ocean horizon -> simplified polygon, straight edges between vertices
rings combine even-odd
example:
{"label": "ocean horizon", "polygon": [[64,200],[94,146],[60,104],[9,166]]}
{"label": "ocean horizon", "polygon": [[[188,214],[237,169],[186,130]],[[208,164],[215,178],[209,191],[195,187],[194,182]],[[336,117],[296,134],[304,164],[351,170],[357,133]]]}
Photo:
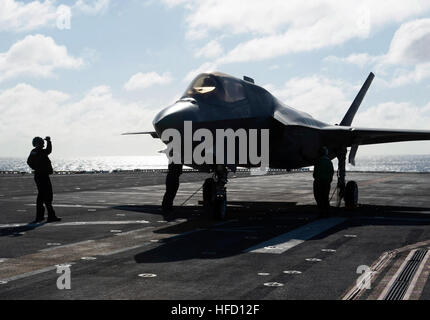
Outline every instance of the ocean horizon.
{"label": "ocean horizon", "polygon": [[[73,171],[86,172],[105,171],[109,172],[118,171],[138,170],[159,169],[166,169],[168,164],[167,158],[163,155],[158,155],[154,156],[115,156],[58,158],[50,156],[54,171]],[[384,172],[430,172],[430,155],[376,155],[372,156],[361,156],[356,158],[356,166],[347,165],[347,170],[351,171]],[[16,157],[0,157],[0,171],[15,172],[32,172],[26,163],[26,158]],[[335,159],[333,163],[337,170],[337,162]]]}

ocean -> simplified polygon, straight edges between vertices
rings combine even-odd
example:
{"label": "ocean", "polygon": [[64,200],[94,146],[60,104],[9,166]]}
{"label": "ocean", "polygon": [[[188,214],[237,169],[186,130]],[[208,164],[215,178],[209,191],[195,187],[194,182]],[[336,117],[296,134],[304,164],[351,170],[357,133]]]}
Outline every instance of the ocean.
{"label": "ocean", "polygon": [[[166,155],[160,155],[158,156],[116,156],[94,157],[58,158],[51,156],[50,157],[54,171],[84,171],[88,172],[103,171],[110,172],[120,170],[151,169],[163,169],[167,168],[168,162]],[[26,162],[26,158],[0,158],[0,171],[7,171],[30,172],[31,171]]]}
{"label": "ocean", "polygon": [[[155,156],[121,156],[99,157],[63,158],[50,157],[55,171],[85,171],[90,172],[101,171],[105,171],[109,172],[123,170],[148,169],[166,169],[168,163],[167,158],[163,155]],[[349,171],[391,172],[430,172],[430,155],[379,155],[377,156],[357,156],[355,167],[348,164],[347,169]],[[25,158],[0,158],[0,171],[31,172],[31,169],[27,166]],[[333,160],[334,166],[337,167],[337,161]]]}

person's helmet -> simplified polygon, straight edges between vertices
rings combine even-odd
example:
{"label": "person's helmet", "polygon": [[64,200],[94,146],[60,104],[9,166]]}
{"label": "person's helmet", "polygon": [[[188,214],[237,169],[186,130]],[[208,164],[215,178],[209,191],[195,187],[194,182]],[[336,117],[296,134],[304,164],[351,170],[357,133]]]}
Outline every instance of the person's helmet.
{"label": "person's helmet", "polygon": [[32,141],[32,145],[35,147],[42,146],[44,145],[44,140],[40,137],[35,137]]}
{"label": "person's helmet", "polygon": [[322,156],[326,156],[328,155],[328,151],[327,147],[323,146],[319,149],[319,155]]}

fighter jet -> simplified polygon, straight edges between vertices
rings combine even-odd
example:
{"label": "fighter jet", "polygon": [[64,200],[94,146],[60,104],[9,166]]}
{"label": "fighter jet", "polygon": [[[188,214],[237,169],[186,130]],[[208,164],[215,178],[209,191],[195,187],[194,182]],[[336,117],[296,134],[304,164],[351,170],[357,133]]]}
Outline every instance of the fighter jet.
{"label": "fighter jet", "polygon": [[[430,140],[430,131],[369,128],[351,127],[355,115],[375,76],[371,72],[364,84],[339,124],[331,125],[315,119],[310,115],[284,104],[265,89],[255,84],[253,79],[245,76],[241,79],[219,72],[199,74],[191,83],[182,96],[176,103],[161,110],[152,121],[155,131],[127,133],[128,134],[149,134],[155,138],[161,138],[164,131],[168,129],[176,129],[184,134],[184,123],[192,123],[192,132],[204,128],[213,132],[219,129],[269,130],[269,167],[287,170],[313,166],[318,158],[318,152],[324,145],[328,150],[330,159],[338,158],[338,199],[344,199],[346,206],[354,207],[358,201],[358,184],[352,180],[345,184],[345,166],[347,151],[349,147],[349,162],[355,166],[355,157],[359,146],[364,145],[417,140]],[[227,195],[226,186],[228,172],[235,171],[237,167],[255,167],[256,164],[239,162],[236,155],[235,162],[224,165],[219,164],[224,162],[215,160],[212,164],[191,162],[186,165],[200,170],[213,173],[212,178],[207,178],[203,186],[203,204],[208,207],[217,218],[224,218],[226,214]],[[174,166],[169,166],[170,173],[179,181],[179,175],[174,173]],[[182,154],[186,159],[186,154],[181,149]],[[214,141],[213,150],[216,146]],[[262,149],[260,144],[257,148]]]}

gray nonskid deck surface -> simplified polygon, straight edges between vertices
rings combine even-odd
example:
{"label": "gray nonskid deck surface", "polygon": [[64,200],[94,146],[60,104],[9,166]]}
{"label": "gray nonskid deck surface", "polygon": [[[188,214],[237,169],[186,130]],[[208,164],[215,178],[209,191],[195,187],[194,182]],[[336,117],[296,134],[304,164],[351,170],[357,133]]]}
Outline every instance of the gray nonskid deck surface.
{"label": "gray nonskid deck surface", "polygon": [[[362,265],[371,266],[383,253],[430,239],[430,174],[372,173],[348,173],[348,180],[355,179],[359,184],[360,207],[351,212],[342,208],[333,211],[334,217],[323,219],[318,217],[312,193],[312,174],[304,172],[269,176],[253,176],[230,180],[228,184],[228,220],[223,222],[213,221],[198,203],[201,198],[201,190],[183,206],[178,206],[198,189],[207,175],[201,174],[184,174],[176,200],[176,209],[172,215],[162,215],[160,205],[164,190],[164,175],[124,174],[105,174],[56,176],[52,179],[55,191],[54,206],[63,221],[53,224],[28,225],[34,218],[35,191],[31,175],[17,176],[0,176],[0,283],[0,299],[341,299],[358,277],[357,268]],[[58,290],[56,284],[58,276],[55,265],[71,263],[71,290]],[[386,268],[371,284],[375,290],[391,268],[405,257],[401,253],[388,263]],[[430,285],[425,280],[419,299],[430,298]],[[360,296],[364,299],[370,296],[369,291]],[[81,257],[93,257],[84,261]],[[148,273],[152,277],[141,277]]]}

